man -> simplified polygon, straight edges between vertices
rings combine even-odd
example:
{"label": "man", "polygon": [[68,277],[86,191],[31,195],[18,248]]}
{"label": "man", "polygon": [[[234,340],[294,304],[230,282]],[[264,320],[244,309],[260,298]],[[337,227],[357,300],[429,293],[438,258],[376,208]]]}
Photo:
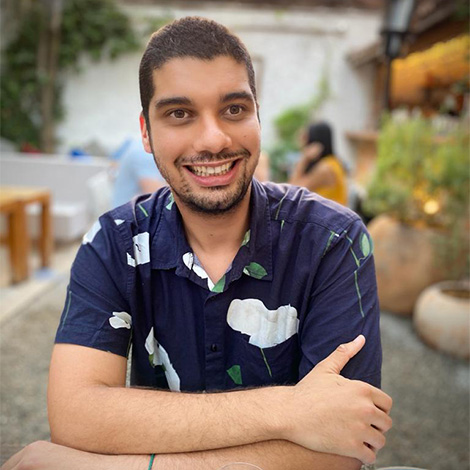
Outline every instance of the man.
{"label": "man", "polygon": [[[260,149],[260,129],[253,68],[245,47],[220,24],[197,18],[185,18],[165,27],[152,36],[141,62],[140,73],[142,140],[169,186],[105,214],[86,236],[74,264],[51,363],[48,402],[52,441],[57,444],[39,443],[12,458],[9,468],[29,458],[48,468],[77,468],[217,469],[231,462],[248,462],[266,469],[358,469],[362,462],[371,463],[385,442],[384,434],[391,426],[391,399],[379,389],[381,360],[377,301],[371,242],[357,215],[301,188],[252,181]],[[125,388],[126,358],[132,344],[131,388]]]}

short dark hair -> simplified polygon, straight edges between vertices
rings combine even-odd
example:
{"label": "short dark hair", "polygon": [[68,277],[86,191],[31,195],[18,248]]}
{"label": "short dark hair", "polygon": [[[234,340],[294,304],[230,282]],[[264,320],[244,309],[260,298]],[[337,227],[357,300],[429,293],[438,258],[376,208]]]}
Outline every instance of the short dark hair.
{"label": "short dark hair", "polygon": [[152,34],[140,63],[139,74],[139,83],[142,109],[145,120],[149,125],[149,104],[154,92],[153,71],[158,69],[171,59],[189,57],[205,60],[211,60],[220,56],[229,56],[239,63],[243,63],[247,71],[250,88],[257,103],[255,80],[255,75],[250,55],[241,40],[224,26],[209,19],[198,17],[185,17],[168,24]]}

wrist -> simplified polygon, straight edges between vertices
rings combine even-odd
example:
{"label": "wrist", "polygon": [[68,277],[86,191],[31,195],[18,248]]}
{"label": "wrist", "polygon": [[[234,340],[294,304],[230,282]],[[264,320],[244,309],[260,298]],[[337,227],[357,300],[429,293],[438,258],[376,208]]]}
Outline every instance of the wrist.
{"label": "wrist", "polygon": [[[107,466],[100,467],[100,469],[113,470],[147,470],[148,468],[150,455],[113,455],[111,456],[105,456]],[[155,463],[153,467],[155,470]]]}
{"label": "wrist", "polygon": [[270,440],[289,440],[290,431],[292,426],[293,419],[292,418],[291,405],[293,402],[294,386],[277,386],[266,389],[270,395],[268,403],[269,403],[269,409],[267,412],[267,429],[270,436]]}

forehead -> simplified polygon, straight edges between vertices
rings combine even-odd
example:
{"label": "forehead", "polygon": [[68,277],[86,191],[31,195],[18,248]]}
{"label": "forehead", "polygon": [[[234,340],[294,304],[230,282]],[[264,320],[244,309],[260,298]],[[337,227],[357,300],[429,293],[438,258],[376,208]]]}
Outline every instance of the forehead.
{"label": "forehead", "polygon": [[238,91],[244,91],[252,95],[249,83],[248,74],[244,63],[239,63],[231,57],[225,56],[220,56],[210,60],[204,60],[188,57],[171,59],[158,69],[153,72],[154,92],[153,100],[178,96],[184,96],[196,101],[217,97],[221,97],[231,92]]}

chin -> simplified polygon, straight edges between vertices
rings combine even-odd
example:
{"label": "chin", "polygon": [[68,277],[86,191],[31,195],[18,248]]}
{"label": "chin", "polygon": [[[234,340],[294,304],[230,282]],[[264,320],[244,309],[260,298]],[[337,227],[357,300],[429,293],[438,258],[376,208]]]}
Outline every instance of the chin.
{"label": "chin", "polygon": [[[239,183],[238,187],[226,194],[211,195],[217,197],[206,196],[195,197],[195,194],[178,195],[182,203],[195,212],[206,215],[215,215],[228,214],[235,211],[240,205],[246,196],[250,184],[245,185]],[[214,193],[219,193],[225,190],[223,186],[216,186],[209,189]]]}

